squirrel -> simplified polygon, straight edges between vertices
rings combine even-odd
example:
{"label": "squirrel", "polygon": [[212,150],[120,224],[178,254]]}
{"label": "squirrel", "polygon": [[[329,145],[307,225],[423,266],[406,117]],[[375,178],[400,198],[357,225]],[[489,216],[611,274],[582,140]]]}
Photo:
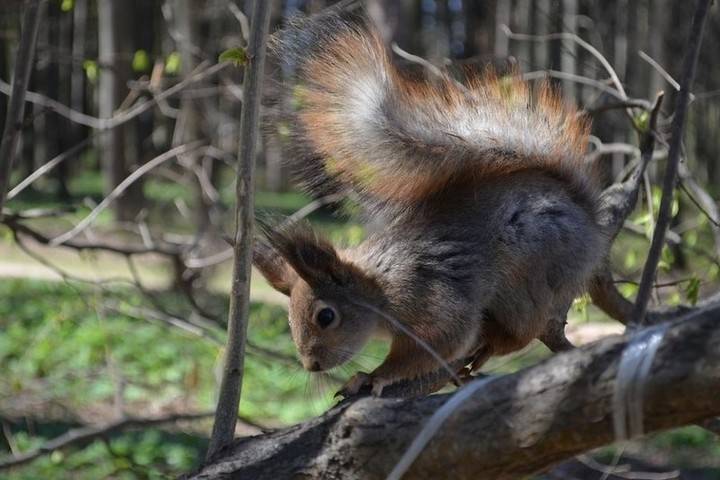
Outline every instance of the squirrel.
{"label": "squirrel", "polygon": [[584,157],[590,124],[545,81],[534,89],[515,75],[501,77],[490,70],[470,76],[462,83],[446,75],[424,78],[395,66],[378,31],[364,12],[334,12],[292,20],[270,47],[292,77],[287,83],[292,102],[290,143],[295,149],[290,161],[303,185],[313,196],[344,192],[354,196],[375,228],[357,248],[338,248],[305,224],[265,228],[253,252],[253,264],[275,289],[289,296],[289,326],[305,370],[322,372],[349,361],[377,332],[390,337],[390,350],[382,364],[370,373],[357,372],[338,393],[348,397],[368,388],[379,397],[387,386],[415,381],[417,393],[431,393],[446,384],[452,375],[437,373],[450,368],[467,373],[476,372],[489,357],[514,352],[537,338],[555,352],[573,348],[564,335],[565,318],[574,299],[585,292],[592,276],[607,254],[610,245],[596,219],[601,175]]}

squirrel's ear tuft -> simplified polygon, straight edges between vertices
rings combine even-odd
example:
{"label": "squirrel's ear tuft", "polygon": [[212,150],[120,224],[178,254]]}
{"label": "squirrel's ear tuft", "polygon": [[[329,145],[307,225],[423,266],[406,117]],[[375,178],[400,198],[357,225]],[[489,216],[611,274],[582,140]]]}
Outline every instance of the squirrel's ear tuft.
{"label": "squirrel's ear tuft", "polygon": [[273,288],[282,293],[289,296],[294,284],[298,280],[298,275],[283,257],[271,246],[263,240],[257,240],[253,250],[253,264]]}
{"label": "squirrel's ear tuft", "polygon": [[273,260],[277,263],[285,263],[287,267],[312,286],[319,286],[331,284],[342,286],[348,284],[352,279],[353,267],[340,259],[333,245],[327,240],[319,236],[307,225],[303,223],[299,223],[287,227],[273,228],[266,225],[260,225],[272,250],[276,252],[280,258]]}

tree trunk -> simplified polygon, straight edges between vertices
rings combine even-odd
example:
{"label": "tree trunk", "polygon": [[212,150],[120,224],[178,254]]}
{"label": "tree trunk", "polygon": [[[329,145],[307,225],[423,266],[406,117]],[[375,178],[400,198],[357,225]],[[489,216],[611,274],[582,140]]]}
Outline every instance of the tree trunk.
{"label": "tree trunk", "polygon": [[[533,10],[534,16],[533,29],[532,33],[536,35],[545,35],[550,33],[550,16],[551,5],[550,0],[538,0],[533,2]],[[548,69],[550,66],[548,55],[548,42],[537,41],[532,43],[533,69]]]}
{"label": "tree trunk", "polygon": [[[51,64],[51,80],[49,80],[51,96],[65,106],[71,104],[71,92],[72,58],[67,58],[68,52],[72,52],[72,22],[73,18],[71,14],[66,12],[61,12],[58,3],[52,2],[49,7],[55,20],[47,23],[54,24],[51,28],[51,48],[59,48],[60,54],[55,56],[56,60]],[[72,132],[73,123],[55,113],[48,113],[48,130],[50,150],[46,161],[71,148],[73,144],[71,136],[67,132]],[[61,202],[66,202],[71,198],[67,183],[68,179],[67,162],[62,162],[54,171],[58,186],[57,192],[58,198]]]}
{"label": "tree trunk", "polygon": [[[83,62],[87,55],[87,40],[88,0],[75,0],[73,11],[73,25],[72,54],[73,60],[71,78],[71,107],[75,110],[81,112],[85,112],[86,108],[85,94],[86,90],[86,76],[83,66]],[[87,136],[87,128],[72,121],[71,126],[71,135],[72,139],[71,144],[75,145]]]}
{"label": "tree trunk", "polygon": [[[566,73],[576,75],[577,44],[574,40],[567,40],[563,40],[561,58],[561,70]],[[563,32],[577,34],[577,0],[563,0],[562,4],[563,12],[562,18],[563,24]],[[574,81],[568,80],[563,81],[563,92],[566,98],[571,104],[575,104],[577,100],[577,85]]]}
{"label": "tree trunk", "polygon": [[[132,14],[128,4],[122,0],[98,0],[98,40],[100,71],[99,84],[99,114],[101,118],[111,118],[128,93],[127,82],[130,70],[129,52],[123,51],[122,44],[127,45],[129,38],[127,34],[130,19]],[[121,125],[101,133],[99,142],[104,181],[104,193],[108,194],[129,175],[125,149],[125,125]],[[137,206],[131,205],[128,195],[124,194],[120,200],[114,203],[116,216],[121,220],[132,220]]]}
{"label": "tree trunk", "polygon": [[25,98],[33,65],[36,45],[41,18],[46,3],[42,1],[27,1],[25,5],[22,23],[22,29],[14,66],[14,73],[8,110],[0,143],[0,217],[2,217],[2,211],[8,188],[11,174],[20,139],[25,106]]}
{"label": "tree trunk", "polygon": [[501,60],[506,59],[509,55],[509,37],[503,32],[502,27],[504,25],[509,27],[511,23],[511,0],[498,0],[496,4],[495,21],[494,52],[495,57]]}
{"label": "tree trunk", "polygon": [[[404,479],[517,479],[536,473],[577,454],[614,441],[613,416],[619,413],[613,410],[620,358],[635,336],[611,337],[586,347],[557,355],[538,365],[491,381],[477,391],[450,416],[412,465]],[[274,479],[279,478],[384,479],[426,422],[451,396],[437,395],[415,400],[361,398],[356,401],[344,402],[321,417],[296,426],[259,436],[238,440],[189,478],[199,479],[234,478]],[[653,361],[649,375],[644,379],[642,404],[645,431],[650,432],[684,425],[720,414],[717,393],[720,389],[720,307],[717,303],[711,308],[697,311],[693,319],[683,319],[669,325]]]}
{"label": "tree trunk", "polygon": [[[181,55],[182,74],[187,77],[198,65],[199,24],[200,4],[195,0],[173,0],[173,13],[178,45]],[[200,127],[201,122],[198,102],[190,98],[182,98],[173,145],[175,146],[201,138],[203,134]],[[192,182],[196,200],[192,210],[195,216],[196,236],[195,243],[197,244],[209,228],[210,220],[210,206],[197,177],[193,176]],[[203,162],[196,151],[179,160],[192,169],[204,169]],[[209,179],[212,174],[204,173]],[[180,131],[177,130],[178,126],[182,127]],[[196,85],[201,88],[202,83]]]}

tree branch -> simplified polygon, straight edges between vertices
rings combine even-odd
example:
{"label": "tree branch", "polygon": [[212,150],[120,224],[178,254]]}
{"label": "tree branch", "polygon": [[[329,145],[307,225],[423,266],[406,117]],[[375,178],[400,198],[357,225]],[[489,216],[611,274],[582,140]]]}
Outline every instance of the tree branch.
{"label": "tree branch", "polygon": [[235,214],[236,228],[234,246],[234,261],[228,325],[228,342],[225,354],[225,363],[208,455],[212,456],[233,440],[241,391],[250,298],[251,257],[253,237],[254,181],[255,155],[267,38],[268,36],[271,2],[260,0],[255,0],[252,13],[251,30],[248,46],[249,63],[245,71],[243,87],[243,106],[241,114],[239,160],[236,184],[236,210]]}
{"label": "tree branch", "polygon": [[[589,346],[557,355],[538,365],[490,382],[474,394],[451,416],[412,466],[404,478],[474,478],[515,479],[541,471],[562,460],[613,441],[612,402],[620,358],[633,336],[606,338]],[[232,477],[261,479],[288,478],[384,478],[430,416],[447,401],[449,395],[437,395],[415,400],[363,398],[353,402],[344,402],[323,416],[302,424],[266,435],[238,440],[191,477],[197,480]],[[654,360],[644,391],[645,430],[649,432],[684,425],[720,414],[716,393],[720,387],[720,305],[710,308],[700,308],[670,324]]]}
{"label": "tree branch", "polygon": [[180,145],[160,155],[145,163],[129,175],[84,218],[73,228],[51,240],[50,246],[56,246],[61,245],[79,234],[87,228],[97,217],[102,212],[128,188],[141,177],[158,166],[167,161],[198,149],[204,146],[205,140],[200,140]]}
{"label": "tree branch", "polygon": [[[656,131],[658,118],[664,95],[661,91],[657,96],[651,110],[648,126],[641,141],[641,155],[640,162],[633,173],[626,181],[610,186],[601,195],[598,216],[600,225],[608,236],[608,241],[614,241],[621,230],[627,218],[635,207],[646,168],[653,157],[656,138]],[[625,324],[629,323],[634,306],[619,292],[615,286],[609,265],[604,265],[591,281],[589,292],[594,304],[611,317]]]}
{"label": "tree branch", "polygon": [[680,90],[677,97],[675,110],[672,123],[672,134],[670,142],[668,158],[663,184],[662,197],[657,220],[648,256],[644,267],[641,281],[633,310],[632,323],[643,323],[657,267],[665,240],[665,236],[672,217],[672,197],[676,182],[681,150],[684,127],[690,95],[690,91],[695,76],[704,27],[711,0],[698,0],[692,23],[684,64]]}
{"label": "tree branch", "polygon": [[25,104],[25,98],[32,69],[40,22],[46,1],[38,1],[30,0],[25,2],[25,10],[23,15],[21,36],[17,51],[14,69],[15,69],[9,105],[0,147],[0,217],[2,217],[2,211],[9,182],[9,178],[16,154],[21,132],[21,128]]}
{"label": "tree branch", "polygon": [[[75,123],[100,131],[111,130],[132,120],[157,105],[161,105],[167,99],[179,93],[189,86],[203,81],[215,75],[228,67],[229,63],[221,63],[208,67],[207,63],[203,62],[186,78],[168,89],[153,95],[152,99],[140,102],[129,108],[118,112],[110,118],[98,118],[75,110],[57,101],[36,92],[27,92],[26,101],[43,107]],[[7,93],[9,89],[6,83],[0,80],[0,93]]]}
{"label": "tree branch", "polygon": [[[188,421],[206,419],[212,416],[212,411],[203,413],[177,414],[166,415],[161,417],[141,418],[126,418],[100,426],[83,427],[71,430],[49,441],[38,448],[24,453],[6,458],[0,459],[0,470],[21,466],[35,460],[40,457],[51,453],[57,450],[85,445],[97,439],[113,435],[125,430],[137,428],[144,428],[182,421]],[[254,428],[260,429],[254,424],[249,423]]]}

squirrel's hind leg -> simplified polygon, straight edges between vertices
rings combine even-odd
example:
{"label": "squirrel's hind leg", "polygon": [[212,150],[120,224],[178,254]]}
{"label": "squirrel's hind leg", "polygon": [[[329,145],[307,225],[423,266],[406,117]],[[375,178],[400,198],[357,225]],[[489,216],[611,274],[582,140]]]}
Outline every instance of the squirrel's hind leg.
{"label": "squirrel's hind leg", "polygon": [[547,324],[546,328],[543,334],[537,338],[550,349],[554,353],[571,350],[575,348],[575,347],[567,338],[565,334],[565,327],[567,323],[567,312],[569,309],[569,307],[561,309],[561,314],[551,317]]}
{"label": "squirrel's hind leg", "polygon": [[487,361],[492,355],[492,350],[486,345],[482,345],[470,356],[467,365],[463,366],[458,373],[459,384],[454,378],[453,381],[454,384],[459,387],[459,385],[473,379],[478,376],[477,372]]}

